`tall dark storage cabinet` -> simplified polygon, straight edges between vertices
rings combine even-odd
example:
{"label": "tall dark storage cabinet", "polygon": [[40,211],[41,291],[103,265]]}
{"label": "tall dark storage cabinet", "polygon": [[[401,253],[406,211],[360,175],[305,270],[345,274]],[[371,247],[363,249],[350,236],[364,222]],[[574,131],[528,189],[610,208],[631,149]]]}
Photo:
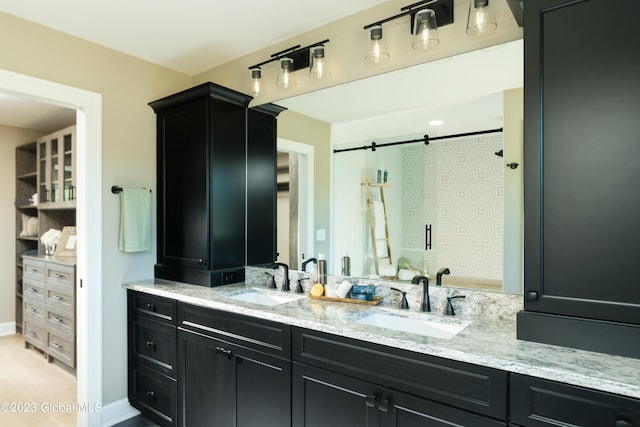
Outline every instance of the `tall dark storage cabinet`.
{"label": "tall dark storage cabinet", "polygon": [[157,115],[157,179],[158,227],[156,277],[208,286],[237,282],[244,280],[245,250],[246,145],[246,110],[251,97],[212,83],[207,83],[150,103]]}
{"label": "tall dark storage cabinet", "polygon": [[640,122],[640,51],[634,43],[640,36],[637,18],[640,14],[640,3],[636,0],[541,0],[526,2],[525,14],[525,310],[518,315],[518,338],[640,358],[640,287],[637,282],[640,256]]}

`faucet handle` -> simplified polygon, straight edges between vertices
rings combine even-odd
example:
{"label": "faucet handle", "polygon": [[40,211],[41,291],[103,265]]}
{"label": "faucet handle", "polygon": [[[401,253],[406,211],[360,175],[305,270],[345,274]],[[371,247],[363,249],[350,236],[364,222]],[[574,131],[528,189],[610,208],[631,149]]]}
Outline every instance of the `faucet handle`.
{"label": "faucet handle", "polygon": [[409,309],[408,300],[407,302],[406,295],[406,291],[403,291],[394,287],[391,287],[390,289],[401,293],[402,295],[401,305],[400,308],[403,309]]}
{"label": "faucet handle", "polygon": [[275,278],[273,274],[267,272],[263,273],[268,276],[271,276],[271,280],[269,285],[268,288],[269,289],[277,289],[276,283],[275,282]]}
{"label": "faucet handle", "polygon": [[455,316],[455,312],[453,307],[452,302],[453,299],[462,298],[466,298],[466,296],[464,295],[456,295],[451,297],[447,297],[447,302],[445,310],[445,315],[448,315]]}
{"label": "faucet handle", "polygon": [[302,281],[305,280],[310,280],[310,278],[308,277],[303,277],[298,279],[297,280],[297,285],[295,291],[295,293],[303,293],[304,291],[302,285]]}

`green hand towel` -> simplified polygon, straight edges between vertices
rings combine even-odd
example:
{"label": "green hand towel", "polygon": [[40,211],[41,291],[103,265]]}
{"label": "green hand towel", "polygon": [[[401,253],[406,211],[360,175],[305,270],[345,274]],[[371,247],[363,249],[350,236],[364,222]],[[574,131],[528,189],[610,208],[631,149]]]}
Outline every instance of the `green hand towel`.
{"label": "green hand towel", "polygon": [[119,245],[119,250],[125,252],[142,252],[151,249],[151,195],[150,190],[143,188],[123,188],[120,194],[121,206],[120,224]]}

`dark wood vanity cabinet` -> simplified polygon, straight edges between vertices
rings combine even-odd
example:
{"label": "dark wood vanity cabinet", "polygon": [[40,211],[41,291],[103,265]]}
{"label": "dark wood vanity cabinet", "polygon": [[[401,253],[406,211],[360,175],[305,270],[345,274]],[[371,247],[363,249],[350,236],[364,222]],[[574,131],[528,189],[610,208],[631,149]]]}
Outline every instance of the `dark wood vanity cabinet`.
{"label": "dark wood vanity cabinet", "polygon": [[173,427],[177,426],[177,381],[176,322],[176,301],[136,292],[128,291],[127,295],[128,301],[128,397],[131,405],[138,409],[146,416],[162,426]]}
{"label": "dark wood vanity cabinet", "polygon": [[179,305],[181,324],[178,333],[178,351],[180,410],[180,425],[192,427],[205,426],[228,427],[291,427],[291,371],[290,350],[290,327],[281,324],[184,304]]}
{"label": "dark wood vanity cabinet", "polygon": [[518,315],[518,338],[640,358],[640,289],[637,285],[637,267],[640,254],[640,231],[637,214],[640,210],[640,143],[640,84],[640,52],[631,41],[640,39],[640,30],[636,17],[640,15],[640,2],[633,0],[619,0],[615,13],[603,13],[612,3],[606,0],[542,0],[527,3],[524,28],[525,54],[525,310]]}
{"label": "dark wood vanity cabinet", "polygon": [[625,427],[640,426],[640,400],[633,399],[556,382],[515,374],[511,374],[510,379],[511,425],[530,427],[564,426],[601,427]]}
{"label": "dark wood vanity cabinet", "polygon": [[506,426],[507,414],[507,373],[492,369],[420,354],[304,329],[293,328],[293,425],[297,427],[334,426],[339,427],[378,426],[391,427],[460,425],[465,426]]}

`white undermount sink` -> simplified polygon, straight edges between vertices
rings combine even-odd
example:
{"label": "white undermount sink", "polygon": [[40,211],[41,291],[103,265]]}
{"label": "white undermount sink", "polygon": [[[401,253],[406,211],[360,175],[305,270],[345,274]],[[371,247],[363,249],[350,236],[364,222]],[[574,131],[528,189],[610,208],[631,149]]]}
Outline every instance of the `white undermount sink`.
{"label": "white undermount sink", "polygon": [[303,294],[293,294],[275,291],[270,291],[254,288],[250,288],[237,291],[229,292],[223,296],[233,300],[246,302],[266,306],[274,306],[298,300],[306,296]]}
{"label": "white undermount sink", "polygon": [[372,309],[358,315],[353,316],[352,322],[356,323],[420,335],[438,338],[449,339],[453,337],[463,330],[471,322],[454,319],[436,318],[429,318],[429,315],[413,314],[402,315],[383,311],[382,310]]}

